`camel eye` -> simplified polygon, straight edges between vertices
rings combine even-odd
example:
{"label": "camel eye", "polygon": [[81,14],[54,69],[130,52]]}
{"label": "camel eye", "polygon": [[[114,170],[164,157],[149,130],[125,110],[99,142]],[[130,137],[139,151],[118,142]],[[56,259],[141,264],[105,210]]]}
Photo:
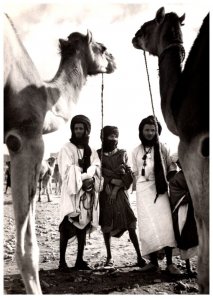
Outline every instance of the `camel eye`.
{"label": "camel eye", "polygon": [[102,53],[104,53],[105,52],[107,48],[104,46],[102,46]]}
{"label": "camel eye", "polygon": [[103,45],[104,44],[99,43],[98,42],[99,50],[102,54],[106,51],[107,48]]}

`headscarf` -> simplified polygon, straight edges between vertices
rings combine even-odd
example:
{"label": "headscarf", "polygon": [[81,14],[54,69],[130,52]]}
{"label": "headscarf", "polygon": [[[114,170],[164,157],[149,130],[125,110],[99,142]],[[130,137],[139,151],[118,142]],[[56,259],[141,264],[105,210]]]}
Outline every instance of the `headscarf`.
{"label": "headscarf", "polygon": [[156,197],[154,201],[154,203],[157,199],[159,194],[163,194],[168,191],[168,186],[163,166],[162,155],[160,148],[160,145],[158,137],[161,133],[162,129],[160,122],[156,118],[158,134],[155,134],[155,135],[152,141],[147,141],[143,135],[143,129],[145,125],[146,124],[151,125],[155,125],[155,121],[154,116],[148,116],[148,117],[142,120],[139,126],[139,137],[143,146],[145,147],[150,146],[148,147],[154,146],[154,170],[155,178],[156,192]]}
{"label": "headscarf", "polygon": [[74,129],[74,125],[78,123],[82,123],[84,124],[86,128],[85,129],[87,130],[87,134],[89,135],[91,131],[91,124],[89,118],[84,115],[77,115],[73,117],[71,121],[70,128],[73,133]]}
{"label": "headscarf", "polygon": [[108,137],[112,134],[114,134],[117,138],[119,135],[119,131],[117,127],[115,126],[105,126],[101,131],[101,135],[100,135],[102,142],[103,153],[104,152],[111,152],[115,149],[117,148],[118,141],[116,140],[109,140]]}
{"label": "headscarf", "polygon": [[[155,136],[152,141],[147,141],[143,135],[143,129],[145,125],[146,124],[151,125],[155,125],[155,121],[153,116],[151,115],[146,118],[142,119],[141,123],[139,125],[139,137],[141,141],[144,146],[153,146],[156,142],[158,137],[157,134]],[[158,128],[158,135],[160,135],[162,131],[162,127],[160,123],[156,117],[156,120]]]}
{"label": "headscarf", "polygon": [[[91,129],[91,124],[89,118],[83,115],[77,115],[72,118],[70,126],[71,132],[72,133],[70,141],[73,144],[77,147],[79,146],[83,146],[84,150],[84,154],[82,159],[79,159],[79,166],[83,168],[83,172],[86,172],[88,167],[90,166],[90,157],[92,152],[90,147],[89,146],[89,136]],[[84,126],[85,132],[82,138],[76,138],[75,134],[74,133],[74,125],[78,123],[82,123]]]}

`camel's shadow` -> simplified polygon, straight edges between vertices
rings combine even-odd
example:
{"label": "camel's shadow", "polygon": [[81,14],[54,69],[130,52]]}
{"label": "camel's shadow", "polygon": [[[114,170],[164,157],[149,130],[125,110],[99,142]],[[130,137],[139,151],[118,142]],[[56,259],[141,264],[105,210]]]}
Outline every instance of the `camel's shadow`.
{"label": "camel's shadow", "polygon": [[[128,267],[105,269],[98,269],[83,271],[74,270],[70,267],[70,272],[66,273],[61,272],[57,269],[47,270],[42,270],[39,272],[41,285],[43,294],[123,294],[150,294],[152,290],[154,294],[163,293],[161,292],[172,294],[188,293],[186,284],[185,292],[181,292],[177,288],[180,283],[189,281],[189,276],[186,273],[179,276],[172,276],[165,272],[145,274],[141,272],[139,268]],[[4,277],[4,289],[6,294],[25,294],[24,285],[20,275],[15,274],[13,275]],[[198,294],[198,290],[197,287],[191,287],[189,293]],[[194,286],[197,286],[197,279],[194,278],[190,280],[191,283],[194,279]]]}

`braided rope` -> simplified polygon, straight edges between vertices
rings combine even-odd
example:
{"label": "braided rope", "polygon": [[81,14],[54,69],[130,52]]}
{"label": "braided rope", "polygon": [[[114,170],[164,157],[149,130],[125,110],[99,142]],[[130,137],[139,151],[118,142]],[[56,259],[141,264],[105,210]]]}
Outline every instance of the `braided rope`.
{"label": "braided rope", "polygon": [[100,176],[99,189],[98,194],[100,195],[102,179],[102,169],[103,153],[103,125],[104,121],[103,123],[104,117],[104,103],[103,99],[104,83],[104,75],[102,72],[102,76],[101,91],[101,142],[102,140],[101,149],[100,166]]}
{"label": "braided rope", "polygon": [[146,56],[145,50],[144,52],[144,56],[145,64],[147,75],[149,90],[150,93],[151,103],[153,113],[154,119],[156,130],[157,140],[159,140],[158,128],[157,121],[154,108],[152,93],[151,88],[150,80],[149,76],[148,67]]}

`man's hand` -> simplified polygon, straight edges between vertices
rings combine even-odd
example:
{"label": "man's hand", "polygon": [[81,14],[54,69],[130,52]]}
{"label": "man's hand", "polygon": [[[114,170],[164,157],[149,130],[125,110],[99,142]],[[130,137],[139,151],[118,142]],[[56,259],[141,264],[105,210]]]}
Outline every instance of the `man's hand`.
{"label": "man's hand", "polygon": [[85,179],[83,182],[82,189],[86,192],[91,192],[93,190],[94,186],[94,178],[89,178],[91,179]]}

